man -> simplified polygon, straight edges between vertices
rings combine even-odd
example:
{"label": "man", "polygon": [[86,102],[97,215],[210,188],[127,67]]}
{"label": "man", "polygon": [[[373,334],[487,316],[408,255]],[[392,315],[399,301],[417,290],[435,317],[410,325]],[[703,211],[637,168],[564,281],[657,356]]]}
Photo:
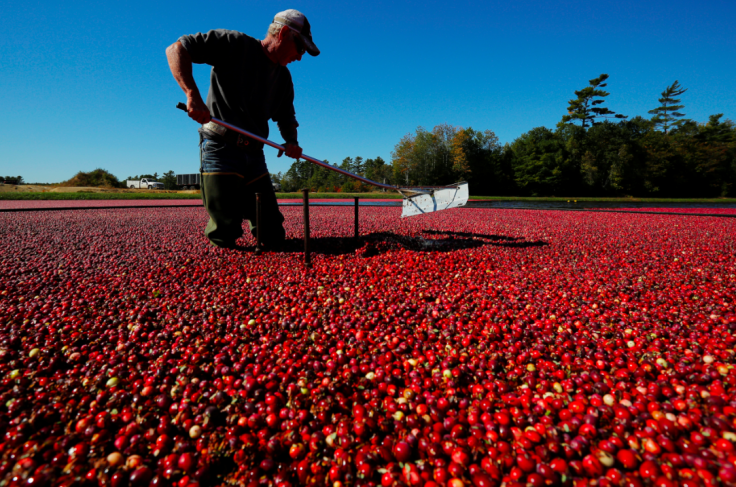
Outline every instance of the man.
{"label": "man", "polygon": [[[211,122],[211,116],[266,138],[269,132],[268,119],[276,121],[284,141],[285,155],[298,159],[302,152],[297,139],[297,122],[293,105],[294,91],[288,64],[300,60],[305,52],[316,57],[320,52],[312,40],[310,24],[301,12],[292,9],[277,13],[264,40],[258,40],[237,31],[219,30],[183,36],[166,50],[169,65],[174,77],[186,95],[189,117],[204,125],[199,129],[203,201],[210,217],[204,233],[212,244],[219,247],[232,248],[241,236],[243,219],[249,220],[251,232],[255,235],[255,193],[261,193],[261,238],[265,249],[276,249],[284,243],[283,217],[278,206],[265,161],[262,144]],[[212,65],[208,97],[205,105],[192,76],[192,63]]]}

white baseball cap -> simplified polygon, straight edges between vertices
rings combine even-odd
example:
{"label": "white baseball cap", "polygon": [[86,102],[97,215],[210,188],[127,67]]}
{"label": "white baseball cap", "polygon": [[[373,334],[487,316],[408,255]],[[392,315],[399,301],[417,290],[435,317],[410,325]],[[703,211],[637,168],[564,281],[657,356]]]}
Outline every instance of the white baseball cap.
{"label": "white baseball cap", "polygon": [[319,55],[320,51],[314,43],[312,39],[310,24],[304,14],[294,9],[290,9],[277,13],[275,16],[273,22],[288,27],[299,34],[305,45],[306,50],[310,55],[315,56]]}

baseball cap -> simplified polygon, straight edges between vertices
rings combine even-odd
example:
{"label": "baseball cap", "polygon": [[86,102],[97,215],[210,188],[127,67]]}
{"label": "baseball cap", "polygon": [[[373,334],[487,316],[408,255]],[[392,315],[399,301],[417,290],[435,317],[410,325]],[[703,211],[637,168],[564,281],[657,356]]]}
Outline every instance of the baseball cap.
{"label": "baseball cap", "polygon": [[273,22],[278,24],[287,26],[291,29],[298,33],[304,42],[307,51],[310,55],[315,56],[319,55],[320,51],[314,43],[312,39],[310,24],[304,14],[294,9],[290,9],[277,13],[275,16]]}

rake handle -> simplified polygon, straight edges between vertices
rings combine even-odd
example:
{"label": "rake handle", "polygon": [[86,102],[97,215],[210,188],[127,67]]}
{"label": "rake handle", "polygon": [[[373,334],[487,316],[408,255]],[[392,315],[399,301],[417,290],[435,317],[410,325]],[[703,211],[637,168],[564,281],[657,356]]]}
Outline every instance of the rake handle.
{"label": "rake handle", "polygon": [[[310,156],[302,154],[301,158],[325,168],[360,181],[370,185],[401,192],[400,188],[393,186],[380,183],[357,175],[345,170],[333,166]],[[213,117],[212,116],[211,121],[226,128],[234,131],[279,150],[286,152],[286,150],[283,146],[245,130]],[[179,102],[176,107],[188,113],[186,104]]]}

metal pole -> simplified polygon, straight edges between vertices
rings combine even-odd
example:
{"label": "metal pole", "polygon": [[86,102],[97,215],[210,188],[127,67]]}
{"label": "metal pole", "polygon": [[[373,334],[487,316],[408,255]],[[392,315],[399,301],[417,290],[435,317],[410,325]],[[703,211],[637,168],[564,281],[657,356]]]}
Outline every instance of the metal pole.
{"label": "metal pole", "polygon": [[354,237],[357,243],[359,239],[359,197],[354,197],[354,203],[355,201],[354,210]]}
{"label": "metal pole", "polygon": [[261,247],[262,243],[261,238],[261,222],[262,218],[261,213],[261,196],[260,192],[255,194],[256,200],[256,245],[255,252],[258,256],[263,252]]}
{"label": "metal pole", "polygon": [[[329,164],[307,155],[302,154],[301,158],[325,168],[358,180],[367,184],[387,189],[396,190],[401,189],[393,186],[376,182]],[[214,117],[210,118],[212,122],[228,129],[234,131],[279,150],[284,150],[284,147],[276,143]],[[419,190],[404,190],[405,192],[410,193],[429,194],[425,191]],[[176,107],[186,112],[188,107],[183,103],[178,103]]]}
{"label": "metal pole", "polygon": [[310,236],[309,213],[309,196],[308,198],[309,188],[302,189],[303,195],[304,235],[304,262],[307,269],[312,267],[310,251]]}

